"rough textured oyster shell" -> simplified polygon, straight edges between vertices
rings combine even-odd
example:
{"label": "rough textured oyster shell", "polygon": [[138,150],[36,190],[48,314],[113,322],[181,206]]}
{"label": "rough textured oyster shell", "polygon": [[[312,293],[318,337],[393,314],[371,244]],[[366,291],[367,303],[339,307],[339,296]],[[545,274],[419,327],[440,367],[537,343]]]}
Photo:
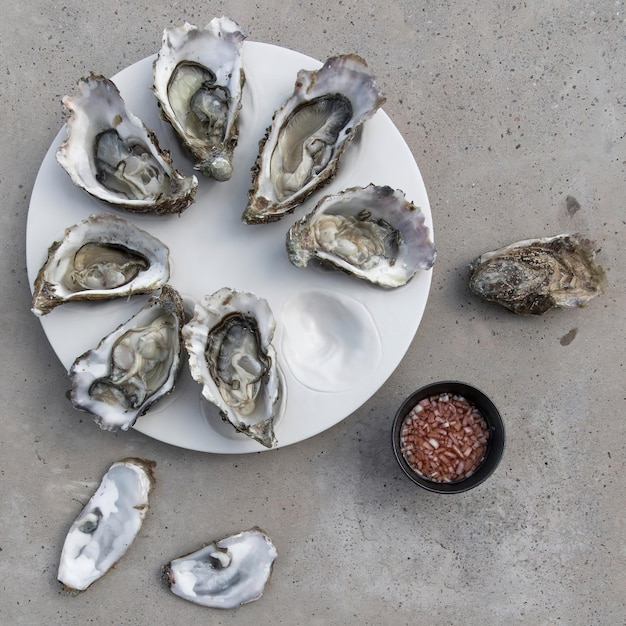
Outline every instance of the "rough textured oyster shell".
{"label": "rough textured oyster shell", "polygon": [[76,408],[90,413],[103,430],[126,430],[155,403],[173,390],[180,369],[182,344],[181,331],[184,321],[183,302],[178,293],[166,284],[158,296],[152,297],[140,311],[99,342],[98,346],[77,358],[71,367],[69,374],[72,385],[70,399]]}
{"label": "rough textured oyster shell", "polygon": [[595,261],[595,243],[577,234],[563,234],[552,237],[524,240],[484,254],[473,260],[470,265],[470,289],[484,299],[498,303],[521,315],[539,315],[554,307],[568,308],[585,306],[592,298],[604,291],[606,284],[605,271]]}
{"label": "rough textured oyster shell", "polygon": [[104,476],[99,487],[72,525],[66,537],[61,555],[57,578],[67,589],[82,591],[105,574],[126,552],[138,533],[148,508],[148,495],[154,483],[153,469],[155,462],[129,458],[113,464]]}
{"label": "rough textured oyster shell", "polygon": [[203,30],[187,23],[182,26],[165,29],[159,54],[154,64],[154,91],[163,115],[170,123],[184,144],[192,154],[196,162],[195,168],[221,182],[231,178],[233,153],[238,140],[237,120],[241,104],[242,93],[245,77],[240,56],[240,50],[246,35],[234,21],[226,17],[214,18]]}
{"label": "rough textured oyster shell", "polygon": [[68,173],[74,183],[95,197],[106,202],[135,212],[180,213],[194,201],[198,182],[195,176],[185,177],[173,168],[169,152],[160,149],[155,135],[128,109],[113,82],[103,76],[92,73],[78,82],[80,92],[76,97],[65,96],[62,103],[71,114],[67,122],[67,139],[58,149],[56,155],[58,161]]}
{"label": "rough textured oyster shell", "polygon": [[338,194],[327,196],[321,200],[313,211],[292,225],[287,234],[286,244],[290,262],[297,267],[304,267],[313,259],[354,276],[384,287],[393,288],[406,284],[419,269],[431,269],[435,259],[435,246],[430,239],[424,216],[420,209],[406,200],[403,191],[371,184],[365,188],[355,187]]}
{"label": "rough textured oyster shell", "polygon": [[56,306],[72,301],[109,299],[154,291],[165,284],[169,278],[169,249],[161,241],[124,219],[111,214],[96,214],[67,229],[62,240],[54,242],[49,249],[47,259],[35,278],[32,302],[32,312],[39,316],[49,313]]}
{"label": "rough textured oyster shell", "polygon": [[274,423],[280,407],[282,388],[275,349],[271,343],[275,328],[275,322],[268,303],[253,294],[225,288],[204,297],[195,307],[193,318],[183,327],[183,336],[188,354],[191,374],[196,381],[203,385],[202,392],[203,396],[218,407],[224,420],[230,422],[237,431],[244,433],[268,448],[275,445]]}
{"label": "rough textured oyster shell", "polygon": [[245,223],[252,224],[275,221],[291,212],[311,194],[329,181],[336,174],[340,157],[362,123],[371,117],[385,101],[365,61],[357,55],[350,54],[329,58],[319,71],[301,70],[298,74],[294,92],[276,113],[264,139],[260,143],[260,152],[253,170],[253,188],[249,193],[249,202],[242,218]]}
{"label": "rough textured oyster shell", "polygon": [[277,552],[267,533],[256,527],[208,545],[190,554],[173,560],[164,567],[164,577],[173,593],[189,601],[205,606],[224,609],[235,608],[243,604],[256,600],[262,596],[266,584],[270,577]]}

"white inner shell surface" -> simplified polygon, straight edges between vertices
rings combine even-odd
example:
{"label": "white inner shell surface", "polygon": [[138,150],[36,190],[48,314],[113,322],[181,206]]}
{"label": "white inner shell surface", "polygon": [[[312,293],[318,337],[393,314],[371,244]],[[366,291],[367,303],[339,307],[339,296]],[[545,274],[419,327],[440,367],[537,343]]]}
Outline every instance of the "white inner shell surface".
{"label": "white inner shell surface", "polygon": [[173,560],[167,567],[172,592],[179,596],[195,603],[210,607],[228,609],[256,600],[261,596],[272,571],[273,563],[277,556],[277,550],[267,535],[258,529],[251,529],[209,545],[189,555]]}
{"label": "white inner shell surface", "polygon": [[[234,153],[233,176],[229,182],[201,179],[195,203],[179,216],[123,215],[160,239],[170,248],[171,272],[170,283],[190,305],[223,287],[252,292],[268,301],[278,324],[274,341],[285,379],[286,401],[276,433],[278,447],[289,445],[318,434],[343,420],[371,397],[395,370],[412,342],[426,306],[433,271],[419,271],[409,284],[390,292],[338,272],[308,271],[290,265],[285,248],[285,235],[291,224],[313,208],[321,196],[316,193],[291,215],[273,224],[250,226],[240,222],[252,182],[250,172],[258,154],[258,145],[275,111],[293,91],[297,70],[320,68],[320,61],[274,45],[245,41],[241,51],[246,76],[238,145]],[[359,323],[365,332],[360,343],[371,366],[364,369],[363,376],[338,379],[328,391],[319,391],[319,381],[306,379],[306,369],[284,357],[285,311],[294,316],[294,306],[304,306],[312,293],[321,291],[328,300],[352,301],[355,309],[369,316],[372,324]],[[322,192],[331,194],[356,185],[381,184],[403,190],[409,200],[421,208],[432,235],[432,220],[427,194],[417,164],[398,130],[381,109],[365,125],[345,151],[337,177]],[[183,370],[175,390],[138,420],[132,428],[162,441],[190,449],[218,453],[253,453],[266,448],[222,422],[217,410],[202,398],[200,386]],[[60,237],[64,229],[104,207],[75,186],[55,160],[54,151],[65,136],[62,130],[44,160],[32,193],[27,226],[27,262],[31,285],[52,241]],[[80,354],[97,344],[101,337],[140,309],[146,297],[136,296],[114,302],[65,304],[39,320],[53,348],[67,369]],[[184,155],[169,124],[159,118],[158,106],[151,91],[153,56],[130,66],[114,78],[128,104],[156,133],[162,147],[172,150],[174,163],[187,175],[194,170],[190,159]],[[316,355],[315,346],[327,347],[324,328],[313,324],[308,330],[306,357],[317,357],[323,364],[323,353]],[[334,363],[337,371],[346,370],[352,360],[354,336],[348,332],[349,342],[335,346]],[[333,327],[332,337],[343,337],[341,325]],[[296,360],[303,353],[293,348],[289,353]],[[383,70],[371,67],[375,74]]]}
{"label": "white inner shell surface", "polygon": [[128,460],[114,463],[104,476],[98,489],[70,528],[63,546],[57,578],[62,583],[70,589],[83,590],[105,574],[125,553],[139,531],[148,506],[148,495],[152,485],[152,481],[143,464],[133,461]]}

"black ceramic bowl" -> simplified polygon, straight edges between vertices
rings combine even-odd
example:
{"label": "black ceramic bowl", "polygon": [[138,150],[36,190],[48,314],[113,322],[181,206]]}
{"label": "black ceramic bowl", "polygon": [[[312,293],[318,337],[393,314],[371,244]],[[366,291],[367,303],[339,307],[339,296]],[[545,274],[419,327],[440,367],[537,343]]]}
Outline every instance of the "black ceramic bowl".
{"label": "black ceramic bowl", "polygon": [[[485,394],[476,388],[462,382],[454,381],[442,381],[425,386],[411,394],[403,403],[395,415],[392,431],[392,441],[394,453],[399,464],[406,475],[416,484],[427,490],[438,493],[460,493],[473,488],[485,481],[494,471],[500,462],[503,453],[505,436],[503,421],[497,408]],[[485,420],[490,430],[490,434],[484,459],[471,475],[453,482],[437,482],[426,478],[412,469],[401,451],[400,440],[401,428],[406,417],[421,400],[441,393],[458,394],[476,406]]]}

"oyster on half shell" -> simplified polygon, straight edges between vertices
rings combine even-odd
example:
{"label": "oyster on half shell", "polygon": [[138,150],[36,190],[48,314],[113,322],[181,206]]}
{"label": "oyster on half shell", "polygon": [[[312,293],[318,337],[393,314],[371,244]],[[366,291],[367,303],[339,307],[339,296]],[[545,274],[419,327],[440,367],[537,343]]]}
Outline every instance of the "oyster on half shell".
{"label": "oyster on half shell", "polygon": [[291,212],[311,194],[329,181],[336,174],[341,156],[363,122],[373,116],[385,100],[364,60],[354,53],[330,58],[318,71],[299,70],[293,94],[274,115],[272,123],[260,145],[260,152],[253,170],[253,187],[250,191],[248,205],[242,217],[246,224],[273,222]]}
{"label": "oyster on half shell", "polygon": [[183,143],[195,158],[195,169],[222,182],[231,178],[233,153],[238,140],[238,119],[245,77],[241,61],[240,50],[246,35],[234,21],[227,17],[215,18],[203,29],[187,23],[178,27],[166,28],[163,33],[162,46],[153,67],[153,90],[158,101],[163,117],[169,121]]}
{"label": "oyster on half shell", "polygon": [[72,301],[101,300],[152,292],[165,284],[169,278],[169,249],[160,240],[121,217],[105,213],[93,215],[66,230],[62,240],[54,242],[49,249],[47,259],[39,271],[34,283],[32,303],[32,312],[39,316],[45,315],[57,306]]}
{"label": "oyster on half shell", "polygon": [[431,269],[435,259],[435,247],[430,237],[423,212],[406,199],[403,192],[390,187],[371,184],[365,188],[357,187],[323,198],[312,212],[292,225],[287,234],[286,242],[289,258],[292,264],[298,267],[305,267],[312,260],[384,287],[393,288],[406,284],[419,269]]}
{"label": "oyster on half shell", "polygon": [[276,443],[274,424],[281,406],[282,384],[278,369],[276,353],[272,340],[275,328],[275,321],[268,303],[254,294],[223,288],[215,293],[204,297],[196,304],[193,317],[183,328],[183,337],[189,357],[190,371],[193,378],[202,385],[202,393],[205,398],[217,406],[223,419],[231,423],[237,431],[244,433],[270,449]]}
{"label": "oyster on half shell", "polygon": [[235,608],[260,598],[270,577],[274,562],[277,557],[277,551],[268,535],[258,527],[251,529],[209,544],[192,553],[173,560],[163,567],[164,578],[173,593],[187,600],[203,606],[225,609]]}
{"label": "oyster on half shell", "polygon": [[57,577],[67,590],[82,591],[109,571],[126,552],[134,540],[139,531],[148,508],[149,493],[154,484],[153,461],[129,458],[112,464],[96,491],[70,528],[63,545]]}
{"label": "oyster on half shell", "polygon": [[63,97],[63,104],[71,113],[67,123],[67,140],[57,149],[56,158],[75,184],[93,196],[110,204],[136,212],[153,212],[159,214],[180,213],[194,201],[198,182],[195,176],[185,177],[173,167],[169,152],[160,149],[156,136],[127,107],[114,83],[103,76],[92,73],[78,82],[80,93],[75,97]]}
{"label": "oyster on half shell", "polygon": [[171,286],[165,285],[158,296],[153,296],[140,311],[100,341],[97,346],[76,359],[70,369],[69,375],[72,385],[70,400],[76,408],[90,413],[103,430],[126,430],[155,403],[173,390],[182,363],[181,358],[182,345],[181,330],[184,323],[183,300]]}
{"label": "oyster on half shell", "polygon": [[595,243],[578,234],[563,234],[552,237],[523,240],[482,255],[470,262],[470,290],[486,300],[495,302],[520,315],[539,315],[554,307],[571,308],[584,306],[593,298],[604,291],[606,284],[606,276],[603,268],[595,262]]}

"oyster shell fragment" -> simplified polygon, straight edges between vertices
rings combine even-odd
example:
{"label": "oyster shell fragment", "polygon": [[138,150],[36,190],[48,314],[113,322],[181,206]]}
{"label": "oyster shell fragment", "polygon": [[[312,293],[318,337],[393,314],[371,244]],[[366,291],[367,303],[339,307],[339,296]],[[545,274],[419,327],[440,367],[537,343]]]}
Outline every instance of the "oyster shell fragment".
{"label": "oyster shell fragment", "polygon": [[170,123],[196,161],[195,169],[222,182],[231,178],[233,154],[238,140],[238,118],[245,78],[240,55],[240,50],[246,35],[234,21],[227,17],[215,18],[204,29],[186,23],[182,26],[165,29],[163,33],[162,46],[153,68],[153,89],[163,115]]}
{"label": "oyster shell fragment", "polygon": [[112,464],[104,476],[97,490],[71,526],[63,545],[57,577],[67,590],[83,591],[109,571],[126,552],[134,540],[140,529],[148,508],[148,495],[154,483],[153,469],[155,462],[130,458]]}
{"label": "oyster shell fragment", "polygon": [[322,199],[313,211],[293,224],[287,233],[286,244],[289,258],[292,264],[298,267],[305,267],[312,260],[389,289],[405,285],[419,269],[430,269],[433,265],[436,253],[422,211],[406,199],[403,192],[390,187],[371,184],[365,188],[355,187]]}
{"label": "oyster shell fragment", "polygon": [[66,230],[62,240],[54,242],[49,249],[47,260],[39,271],[34,283],[32,306],[33,314],[40,316],[45,315],[57,306],[71,301],[100,300],[152,292],[165,284],[169,278],[169,249],[161,241],[122,218],[107,213],[93,215]]}
{"label": "oyster shell fragment", "polygon": [[266,584],[270,577],[277,552],[267,533],[256,527],[208,545],[190,554],[173,560],[163,568],[165,579],[173,593],[189,601],[208,607],[228,609],[256,600],[262,596]]}
{"label": "oyster shell fragment", "polygon": [[114,83],[103,76],[92,73],[78,82],[80,93],[75,97],[63,97],[63,104],[71,114],[67,122],[67,140],[57,149],[56,158],[69,175],[74,183],[93,196],[110,204],[136,212],[154,212],[158,214],[180,213],[194,201],[198,182],[195,176],[185,177],[173,167],[169,152],[161,150],[155,135],[127,107]]}
{"label": "oyster shell fragment", "polygon": [[184,321],[183,300],[174,289],[166,285],[158,296],[153,296],[138,313],[101,340],[97,347],[80,356],[71,366],[69,374],[72,385],[70,399],[75,408],[89,412],[103,430],[126,430],[155,403],[173,390],[180,369],[182,344],[181,331]]}
{"label": "oyster shell fragment", "polygon": [[539,315],[554,307],[571,308],[584,306],[593,298],[604,291],[606,284],[606,276],[603,268],[595,262],[595,243],[578,234],[561,234],[553,237],[523,240],[477,257],[470,264],[470,290],[486,300],[495,302],[520,315]]}
{"label": "oyster shell fragment", "polygon": [[270,449],[276,443],[274,424],[281,406],[282,386],[279,374],[276,353],[272,340],[275,328],[275,321],[268,303],[254,294],[224,288],[211,295],[207,295],[195,306],[193,318],[184,326],[182,332],[189,359],[191,375],[202,387],[203,396],[218,407],[223,419],[231,423],[237,431],[244,433]]}
{"label": "oyster shell fragment", "polygon": [[385,100],[364,60],[355,54],[330,57],[319,71],[300,70],[293,94],[274,115],[272,123],[260,145],[260,152],[253,170],[253,187],[250,191],[248,205],[242,217],[246,224],[273,222],[291,212],[311,194],[329,181],[336,174],[341,156],[363,122],[372,117]]}

